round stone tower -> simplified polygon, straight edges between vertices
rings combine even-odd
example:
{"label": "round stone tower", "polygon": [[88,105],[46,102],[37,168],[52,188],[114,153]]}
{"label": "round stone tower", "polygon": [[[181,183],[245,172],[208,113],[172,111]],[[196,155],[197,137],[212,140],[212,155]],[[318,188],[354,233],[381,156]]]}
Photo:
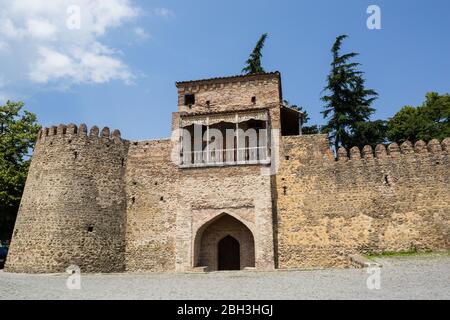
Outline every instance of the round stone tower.
{"label": "round stone tower", "polygon": [[118,129],[111,134],[109,128],[104,128],[99,135],[99,129],[94,126],[88,136],[86,125],[72,125],[41,129],[37,141],[15,227],[5,270],[9,272],[40,273],[64,272],[68,267],[74,265],[80,267],[82,272],[119,272],[124,270],[126,207],[126,198],[124,184],[125,167],[128,142],[122,140]]}

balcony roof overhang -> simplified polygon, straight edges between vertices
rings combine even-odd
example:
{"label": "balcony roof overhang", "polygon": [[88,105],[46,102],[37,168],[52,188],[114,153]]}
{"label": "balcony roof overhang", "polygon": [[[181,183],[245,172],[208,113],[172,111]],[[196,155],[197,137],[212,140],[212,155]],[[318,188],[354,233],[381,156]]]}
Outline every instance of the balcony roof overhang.
{"label": "balcony roof overhang", "polygon": [[252,110],[243,110],[232,112],[209,113],[201,114],[185,114],[187,115],[180,114],[180,127],[187,127],[193,125],[202,125],[206,126],[215,124],[223,122],[228,123],[240,123],[252,120],[269,121],[269,116],[268,109],[256,108]]}

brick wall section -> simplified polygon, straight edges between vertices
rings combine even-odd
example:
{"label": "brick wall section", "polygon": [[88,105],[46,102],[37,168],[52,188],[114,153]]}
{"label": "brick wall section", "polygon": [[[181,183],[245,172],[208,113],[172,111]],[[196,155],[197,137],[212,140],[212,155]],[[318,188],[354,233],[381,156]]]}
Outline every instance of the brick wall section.
{"label": "brick wall section", "polygon": [[[203,113],[222,112],[239,110],[243,110],[251,108],[263,108],[268,105],[281,103],[281,82],[280,73],[271,73],[242,77],[235,77],[178,83],[178,104],[179,112],[190,114],[193,113]],[[184,98],[185,94],[195,94],[196,103],[190,108],[184,105]],[[256,97],[256,103],[252,104],[252,97]],[[211,102],[208,108],[206,101]]]}
{"label": "brick wall section", "polygon": [[124,161],[127,151],[127,144],[120,139],[120,134],[117,130],[111,136],[108,128],[103,129],[100,136],[97,127],[93,128],[88,137],[86,128],[83,124],[79,129],[74,125],[65,126],[61,125],[42,132],[35,149],[22,200],[6,265],[6,270],[12,272],[27,272],[34,273],[65,272],[66,268],[73,264],[81,267],[84,272],[118,272],[124,270],[125,226],[125,194],[122,182],[124,171]]}
{"label": "brick wall section", "polygon": [[270,176],[261,173],[262,166],[241,166],[235,167],[189,169],[181,170],[178,193],[179,194],[177,218],[177,271],[189,270],[195,264],[200,240],[197,236],[202,228],[219,216],[223,214],[231,215],[247,226],[252,233],[255,240],[255,259],[256,267],[263,270],[269,270],[274,268],[273,234],[273,212]]}
{"label": "brick wall section", "polygon": [[283,137],[283,148],[280,166],[276,181],[278,198],[277,203],[277,243],[279,264],[279,268],[325,267],[344,267],[349,265],[348,255],[354,253],[377,253],[390,251],[427,250],[450,249],[450,165],[449,160],[450,140],[446,139],[441,145],[438,141],[432,141],[427,145],[421,141],[414,146],[405,142],[400,149],[395,143],[387,149],[383,146],[378,146],[374,154],[369,146],[361,152],[357,147],[351,150],[349,160],[346,150],[339,150],[340,160],[336,162],[329,148],[326,136],[320,135],[299,137]]}
{"label": "brick wall section", "polygon": [[170,154],[172,149],[171,140],[156,140],[131,143],[127,163],[126,180],[127,202],[127,232],[126,267],[128,271],[175,271],[175,238],[176,215],[178,204],[177,183],[179,176],[177,167],[171,162]]}
{"label": "brick wall section", "polygon": [[171,159],[173,145],[170,140],[146,141],[130,144],[125,181],[127,196],[127,229],[126,270],[131,271],[189,271],[195,266],[199,252],[201,237],[198,239],[198,230],[224,213],[233,215],[241,221],[248,223],[255,238],[257,265],[264,269],[274,269],[272,225],[273,215],[271,199],[270,177],[261,174],[261,166],[187,169],[179,169]]}

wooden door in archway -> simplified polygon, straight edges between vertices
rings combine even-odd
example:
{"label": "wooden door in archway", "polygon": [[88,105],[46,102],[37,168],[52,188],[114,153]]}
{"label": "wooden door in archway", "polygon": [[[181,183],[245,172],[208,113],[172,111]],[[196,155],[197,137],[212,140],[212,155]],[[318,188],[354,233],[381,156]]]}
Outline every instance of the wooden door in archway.
{"label": "wooden door in archway", "polygon": [[218,242],[218,271],[233,270],[241,270],[240,263],[240,244],[236,239],[231,236],[227,236]]}

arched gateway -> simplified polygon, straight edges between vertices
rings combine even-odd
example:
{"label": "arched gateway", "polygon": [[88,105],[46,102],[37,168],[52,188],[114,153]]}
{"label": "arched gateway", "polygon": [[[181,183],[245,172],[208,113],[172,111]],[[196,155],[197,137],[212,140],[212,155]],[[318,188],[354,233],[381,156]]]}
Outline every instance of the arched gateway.
{"label": "arched gateway", "polygon": [[242,270],[248,267],[255,267],[255,253],[254,238],[250,229],[244,224],[230,215],[224,213],[203,226],[198,231],[195,241],[195,267],[208,267],[208,271],[229,270]]}

